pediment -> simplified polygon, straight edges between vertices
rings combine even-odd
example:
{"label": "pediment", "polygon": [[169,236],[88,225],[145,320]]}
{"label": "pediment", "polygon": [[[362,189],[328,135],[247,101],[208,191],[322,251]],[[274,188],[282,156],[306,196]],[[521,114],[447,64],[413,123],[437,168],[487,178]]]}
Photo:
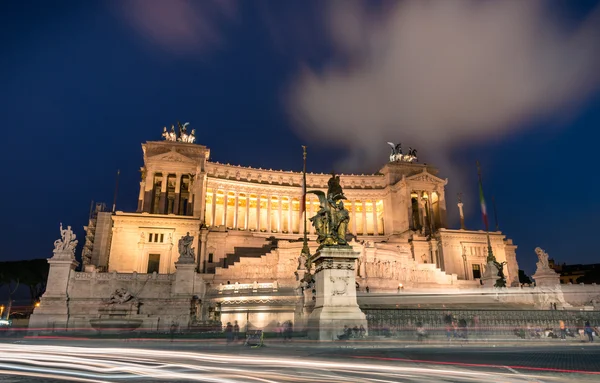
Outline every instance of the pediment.
{"label": "pediment", "polygon": [[175,162],[193,164],[196,162],[194,160],[177,152],[173,151],[169,151],[169,152],[153,156],[148,158],[149,161],[155,162]]}
{"label": "pediment", "polygon": [[415,175],[406,178],[407,181],[413,181],[429,183],[440,184],[445,185],[447,184],[447,180],[442,179],[431,174],[424,170],[424,171]]}

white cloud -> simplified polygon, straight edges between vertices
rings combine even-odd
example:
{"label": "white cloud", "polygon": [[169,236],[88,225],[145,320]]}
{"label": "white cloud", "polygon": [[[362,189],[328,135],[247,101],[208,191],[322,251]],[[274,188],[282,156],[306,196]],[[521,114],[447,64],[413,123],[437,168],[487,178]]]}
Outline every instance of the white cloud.
{"label": "white cloud", "polygon": [[205,0],[201,1],[181,0],[124,0],[116,3],[118,12],[125,22],[149,42],[169,52],[180,54],[201,53],[220,45],[222,41],[219,24],[222,20],[230,19],[235,16],[236,8],[233,2],[229,0]]}
{"label": "white cloud", "polygon": [[[288,107],[300,135],[313,140],[333,140],[350,151],[344,162],[346,169],[367,168],[381,164],[388,154],[386,141],[402,141],[405,147],[416,146],[427,161],[446,161],[452,150],[478,142],[504,137],[540,117],[547,117],[576,105],[598,87],[600,78],[600,18],[597,10],[591,18],[570,29],[551,16],[539,1],[436,1],[396,1],[378,14],[365,9],[366,3],[343,1],[333,3],[327,21],[332,41],[347,59],[343,66],[332,64],[321,72],[306,68],[297,76],[290,89]],[[444,164],[445,171],[458,173]]]}

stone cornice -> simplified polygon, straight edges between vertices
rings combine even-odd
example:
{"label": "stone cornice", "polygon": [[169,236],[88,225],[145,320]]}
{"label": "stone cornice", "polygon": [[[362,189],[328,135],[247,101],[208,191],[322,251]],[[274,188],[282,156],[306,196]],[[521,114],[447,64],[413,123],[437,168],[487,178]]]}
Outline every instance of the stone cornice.
{"label": "stone cornice", "polygon": [[[440,229],[438,235],[441,237],[442,241],[446,239],[451,240],[469,241],[476,242],[487,242],[486,232],[484,231],[450,230],[448,229]],[[500,232],[490,232],[489,234],[491,243],[500,243],[504,244],[505,235]]]}
{"label": "stone cornice", "polygon": [[210,150],[206,146],[195,144],[177,142],[159,141],[150,141],[143,144],[142,145],[144,160],[163,154],[170,152],[175,152],[183,155],[197,162],[199,160],[204,159],[208,159]]}
{"label": "stone cornice", "polygon": [[115,225],[120,225],[121,223],[136,224],[139,226],[146,225],[151,225],[152,227],[163,226],[183,226],[198,227],[200,223],[200,219],[196,217],[157,214],[139,213],[124,213],[119,211],[112,217]]}
{"label": "stone cornice", "polygon": [[[276,196],[279,195],[286,197],[301,197],[302,190],[300,186],[291,186],[272,184],[261,184],[243,181],[232,180],[208,177],[207,182],[207,187],[219,190],[226,190],[241,193],[260,194]],[[372,199],[383,199],[389,193],[388,188],[383,189],[345,189],[344,192],[349,201],[355,200]],[[317,200],[317,196],[308,193],[307,199],[311,200]],[[326,188],[317,188],[309,187],[308,190],[320,190],[326,192]]]}
{"label": "stone cornice", "polygon": [[[206,165],[206,170],[209,176],[213,178],[227,180],[233,180],[252,183],[273,185],[290,186],[301,186],[302,178],[302,173],[290,171],[255,168],[209,162]],[[385,176],[378,174],[361,175],[347,174],[340,174],[340,182],[343,187],[349,189],[380,189],[385,187]],[[326,188],[330,175],[328,174],[307,173],[307,186],[313,188]]]}
{"label": "stone cornice", "polygon": [[411,184],[418,183],[433,184],[437,186],[444,186],[448,183],[448,179],[442,179],[433,175],[428,172],[425,167],[422,172],[405,178],[408,183]]}

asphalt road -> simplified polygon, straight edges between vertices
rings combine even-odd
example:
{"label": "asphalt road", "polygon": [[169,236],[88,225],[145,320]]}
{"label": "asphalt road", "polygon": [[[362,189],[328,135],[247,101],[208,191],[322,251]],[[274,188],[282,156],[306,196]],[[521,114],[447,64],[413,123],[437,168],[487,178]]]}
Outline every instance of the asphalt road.
{"label": "asphalt road", "polygon": [[314,347],[304,344],[281,344],[252,349],[239,345],[155,342],[57,341],[44,341],[25,340],[18,342],[0,343],[0,383],[61,382],[60,376],[74,381],[103,382],[127,381],[136,382],[275,382],[457,382],[600,382],[600,346],[555,343],[533,346],[491,347],[447,345],[443,347],[419,346],[383,348],[363,347]]}

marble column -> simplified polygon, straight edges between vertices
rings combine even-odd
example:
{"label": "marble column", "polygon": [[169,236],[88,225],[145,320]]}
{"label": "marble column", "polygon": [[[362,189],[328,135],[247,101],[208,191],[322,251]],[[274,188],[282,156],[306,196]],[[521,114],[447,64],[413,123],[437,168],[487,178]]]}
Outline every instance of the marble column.
{"label": "marble column", "polygon": [[[187,208],[188,208],[187,212],[187,216],[193,216],[194,208],[194,197],[196,195],[190,192],[189,197],[187,204]],[[201,219],[203,223],[205,219],[204,216],[204,209],[201,209],[202,215]],[[205,204],[205,202],[202,203]],[[205,197],[204,200],[206,199]]]}
{"label": "marble column", "polygon": [[174,214],[178,215],[179,213],[180,195],[181,191],[181,182],[182,174],[180,173],[176,173],[176,181],[175,192],[173,210],[173,214]]}
{"label": "marble column", "polygon": [[457,205],[459,209],[460,220],[461,230],[465,230],[465,225],[463,207],[463,203],[461,202],[460,201]]}
{"label": "marble column", "polygon": [[267,232],[271,232],[272,228],[271,224],[272,224],[271,220],[272,208],[272,196],[270,195],[268,195],[267,208]]}
{"label": "marble column", "polygon": [[261,198],[260,194],[257,194],[256,216],[256,231],[260,231],[261,229],[261,224],[260,226],[261,218],[261,211],[260,213],[261,207]]}
{"label": "marble column", "polygon": [[366,203],[367,202],[363,200],[362,205],[362,211],[363,229],[363,235],[368,235],[367,224],[366,204]]}
{"label": "marble column", "polygon": [[203,273],[207,272],[206,271],[207,242],[208,230],[209,229],[204,228],[200,230],[200,237],[201,243],[200,250],[200,254],[198,258],[198,270]]}
{"label": "marble column", "polygon": [[424,230],[424,224],[421,222],[423,214],[422,209],[422,193],[421,191],[417,191],[417,198],[418,218],[418,222],[416,222],[420,227],[414,229],[419,229],[422,234]]}
{"label": "marble column", "polygon": [[198,168],[194,177],[190,177],[190,198],[188,202],[189,206],[188,212],[190,216],[200,217],[202,221],[206,223],[206,210],[208,187],[206,173]]}
{"label": "marble column", "polygon": [[239,196],[237,190],[235,193],[234,213],[234,220],[233,225],[234,229],[238,229],[238,216],[239,200]]}
{"label": "marble column", "polygon": [[428,226],[432,233],[435,232],[436,228],[435,217],[433,206],[431,199],[427,201],[427,205],[429,216],[429,226]]}
{"label": "marble column", "polygon": [[421,230],[423,234],[426,232],[427,228],[427,219],[426,202],[424,199],[420,199],[420,211],[422,218],[422,228]]}
{"label": "marble column", "polygon": [[169,173],[164,173],[161,185],[161,192],[159,202],[159,206],[158,213],[161,214],[167,214],[167,208],[168,210],[167,204],[168,202],[166,196],[167,196],[168,174]]}
{"label": "marble column", "polygon": [[212,213],[211,221],[210,225],[214,227],[216,223],[216,210],[217,196],[217,192],[216,188],[213,188],[212,201],[212,207],[211,205]]}
{"label": "marble column", "polygon": [[144,181],[144,186],[145,184],[144,190],[143,205],[142,209],[143,212],[152,213],[153,195],[154,185],[155,173],[148,169],[146,177]]}
{"label": "marble column", "polygon": [[373,215],[373,221],[374,235],[378,235],[379,234],[378,227],[377,210],[376,205],[376,200],[373,200],[372,204],[373,208],[372,217]]}
{"label": "marble column", "polygon": [[282,198],[279,194],[278,199],[278,217],[277,232],[280,233],[283,231],[282,222]]}
{"label": "marble column", "polygon": [[222,225],[226,227],[225,228],[227,227],[227,223],[228,199],[228,191],[226,190],[224,190],[223,209],[223,214]]}
{"label": "marble column", "polygon": [[289,233],[293,233],[293,222],[292,218],[293,214],[292,203],[292,197],[288,197],[288,219],[287,232]]}
{"label": "marble column", "polygon": [[248,192],[246,195],[246,211],[244,223],[244,229],[247,230],[249,229],[249,220],[250,196]]}
{"label": "marble column", "polygon": [[353,199],[351,203],[352,205],[352,232],[355,237],[357,235],[356,214],[356,201],[354,200]]}
{"label": "marble column", "polygon": [[138,200],[138,206],[136,212],[140,213],[142,212],[144,207],[145,187],[145,180],[141,180],[143,181],[140,181],[140,190]]}

